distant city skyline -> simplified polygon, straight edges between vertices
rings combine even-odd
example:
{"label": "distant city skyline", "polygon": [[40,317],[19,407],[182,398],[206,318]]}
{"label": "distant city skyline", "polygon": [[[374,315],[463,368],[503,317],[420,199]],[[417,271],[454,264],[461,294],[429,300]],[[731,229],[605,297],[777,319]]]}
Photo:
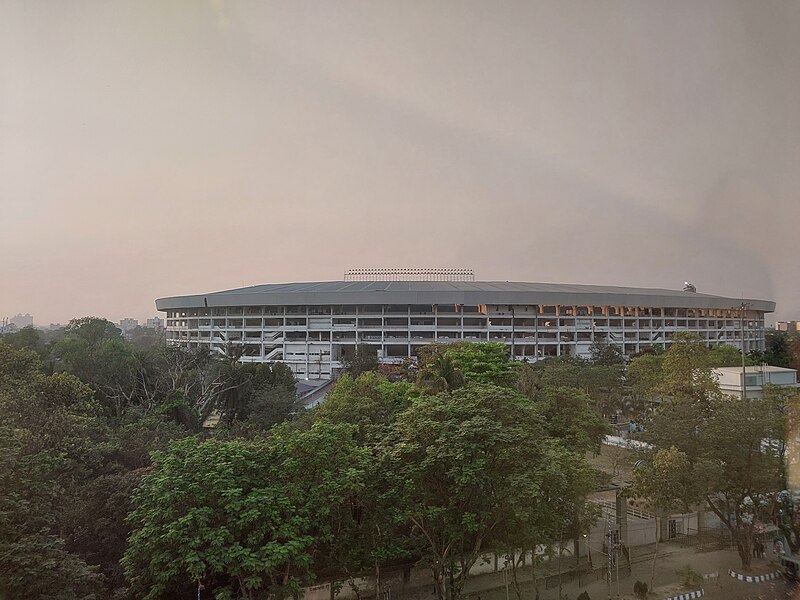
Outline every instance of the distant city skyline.
{"label": "distant city skyline", "polygon": [[8,0],[0,6],[0,198],[4,225],[0,243],[0,316],[29,311],[42,324],[88,315],[142,320],[156,315],[155,298],[276,282],[338,280],[347,267],[470,267],[483,280],[598,284],[679,289],[689,280],[703,293],[776,300],[775,321],[800,318],[800,281],[795,263],[800,219],[800,2],[764,0],[557,2],[343,2],[307,4],[286,1],[128,2]]}
{"label": "distant city skyline", "polygon": [[[36,328],[46,329],[55,326],[66,326],[71,319],[77,319],[88,316],[92,316],[106,319],[122,327],[124,332],[126,321],[130,327],[163,328],[164,324],[164,317],[156,314],[152,316],[143,318],[128,317],[112,318],[106,315],[77,315],[63,321],[57,321],[41,322],[32,315],[28,313],[24,315],[20,313],[12,317],[6,317],[0,316],[0,323],[5,323],[8,325],[12,325],[18,329],[28,326],[32,326]],[[26,317],[20,321],[19,317]]]}

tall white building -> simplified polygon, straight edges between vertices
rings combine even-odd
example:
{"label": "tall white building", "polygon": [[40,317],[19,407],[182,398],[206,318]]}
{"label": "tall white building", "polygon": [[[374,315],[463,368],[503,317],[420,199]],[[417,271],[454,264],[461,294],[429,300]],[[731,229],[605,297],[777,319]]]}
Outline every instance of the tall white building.
{"label": "tall white building", "polygon": [[21,314],[17,314],[9,320],[9,323],[13,325],[18,329],[31,326],[33,325],[33,319],[32,315],[26,313],[25,315]]}
{"label": "tall white building", "polygon": [[131,318],[122,318],[119,323],[119,326],[123,334],[127,333],[138,327],[138,320]]}
{"label": "tall white building", "polygon": [[205,294],[161,298],[156,301],[157,309],[167,313],[167,343],[190,348],[204,347],[221,355],[233,349],[241,350],[243,361],[263,362],[284,361],[300,378],[330,378],[353,353],[358,343],[374,346],[382,362],[393,363],[412,357],[426,344],[462,340],[505,343],[516,360],[536,360],[544,357],[566,355],[587,356],[595,339],[615,345],[628,355],[649,347],[666,347],[677,332],[697,332],[709,345],[730,344],[748,351],[764,349],[764,314],[774,311],[774,301],[745,300],[745,310],[740,310],[743,300],[684,291],[603,286],[513,282],[438,281],[368,281],[268,284]]}
{"label": "tall white building", "polygon": [[147,318],[144,327],[147,328],[159,330],[163,330],[165,323],[164,319],[157,317]]}

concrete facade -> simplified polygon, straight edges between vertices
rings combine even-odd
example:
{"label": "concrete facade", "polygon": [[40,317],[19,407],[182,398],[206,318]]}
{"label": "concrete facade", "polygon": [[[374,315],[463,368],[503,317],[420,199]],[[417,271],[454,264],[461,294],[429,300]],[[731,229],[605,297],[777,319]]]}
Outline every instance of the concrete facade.
{"label": "concrete facade", "polygon": [[[796,388],[800,387],[797,381],[797,371],[793,369],[765,365],[761,366],[747,366],[745,372],[746,398],[762,398],[765,386],[774,385],[783,388]],[[743,375],[741,367],[720,367],[713,370],[722,391],[730,396],[741,397],[743,382]]]}
{"label": "concrete facade", "polygon": [[157,299],[157,309],[166,312],[167,343],[193,349],[204,347],[221,355],[233,348],[241,350],[243,361],[262,362],[285,361],[299,378],[328,379],[351,357],[358,343],[374,346],[381,361],[394,364],[415,357],[420,347],[434,342],[445,343],[461,340],[505,343],[516,360],[534,361],[549,356],[587,356],[592,342],[601,341],[618,346],[627,356],[651,347],[667,347],[677,332],[697,332],[709,345],[730,344],[746,351],[764,349],[764,315],[774,310],[774,302],[750,299],[744,314],[737,308],[743,300],[682,291],[605,286],[567,285],[511,282],[346,281],[265,285],[206,294]]}

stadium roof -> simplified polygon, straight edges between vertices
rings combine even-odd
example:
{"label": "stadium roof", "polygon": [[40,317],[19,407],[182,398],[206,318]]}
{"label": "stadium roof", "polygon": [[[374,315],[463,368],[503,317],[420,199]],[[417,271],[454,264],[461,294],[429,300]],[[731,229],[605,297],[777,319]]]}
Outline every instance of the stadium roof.
{"label": "stadium roof", "polygon": [[282,305],[407,304],[514,304],[518,305],[541,304],[634,306],[658,306],[684,308],[717,308],[724,309],[738,307],[744,300],[754,311],[773,312],[776,303],[764,300],[733,298],[675,290],[591,285],[491,281],[479,282],[405,281],[329,281],[320,282],[266,284],[204,294],[168,297],[156,299],[156,308],[162,311],[187,308],[237,306]]}

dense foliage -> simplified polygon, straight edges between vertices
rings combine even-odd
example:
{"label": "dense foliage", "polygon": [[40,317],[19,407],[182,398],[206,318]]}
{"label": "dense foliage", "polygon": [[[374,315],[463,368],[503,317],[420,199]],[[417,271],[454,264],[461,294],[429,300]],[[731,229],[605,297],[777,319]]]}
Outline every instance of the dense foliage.
{"label": "dense foliage", "polygon": [[[781,466],[785,444],[764,445],[764,440],[784,440],[783,427],[796,410],[793,398],[778,394],[741,406],[720,394],[709,367],[737,359],[729,349],[710,352],[695,338],[681,338],[665,353],[647,353],[627,363],[616,348],[595,343],[589,361],[563,356],[525,365],[510,361],[503,344],[461,343],[426,347],[418,362],[391,369],[378,366],[369,348],[359,348],[324,403],[312,410],[299,406],[292,372],[284,365],[241,364],[235,351],[224,357],[166,347],[158,337],[141,331],[125,339],[111,322],[84,317],[48,339],[30,328],[0,339],[0,597],[78,599],[171,598],[277,598],[298,595],[303,587],[325,578],[348,581],[357,591],[359,575],[374,573],[379,596],[383,570],[398,563],[427,565],[433,575],[440,600],[460,599],[471,566],[483,551],[528,551],[582,535],[597,517],[586,499],[599,478],[585,460],[611,431],[607,417],[620,415],[646,422],[645,439],[654,445],[637,474],[636,493],[663,511],[702,501],[730,527],[744,554],[749,550],[755,526],[785,482]],[[786,515],[792,514],[793,500],[782,495]],[[800,525],[785,524],[790,535]]]}
{"label": "dense foliage", "polygon": [[784,450],[787,437],[787,413],[798,401],[797,396],[776,395],[769,387],[763,398],[742,398],[723,394],[711,371],[712,353],[695,335],[680,336],[663,356],[653,390],[659,394],[660,401],[650,415],[643,439],[652,444],[636,476],[635,493],[649,500],[655,510],[666,510],[700,503],[712,511],[729,530],[736,545],[744,568],[749,567],[755,536],[762,524],[772,518],[777,493],[784,485]]}

